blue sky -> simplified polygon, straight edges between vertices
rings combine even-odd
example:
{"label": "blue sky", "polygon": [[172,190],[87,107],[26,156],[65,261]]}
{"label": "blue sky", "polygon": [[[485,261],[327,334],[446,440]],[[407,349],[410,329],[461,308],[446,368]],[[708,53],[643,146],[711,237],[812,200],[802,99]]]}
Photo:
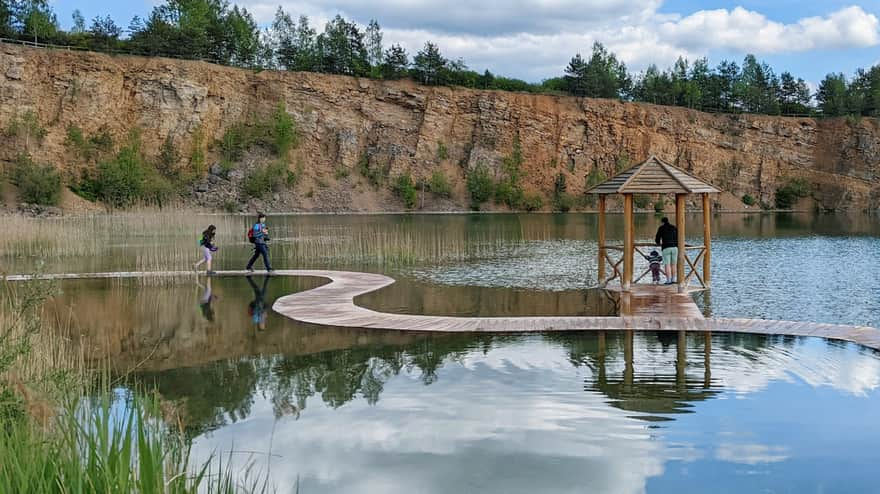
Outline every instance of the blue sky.
{"label": "blue sky", "polygon": [[[827,72],[851,73],[860,67],[868,67],[880,62],[880,0],[853,2],[826,0],[810,2],[790,0],[763,1],[681,0],[375,0],[366,3],[361,0],[243,0],[233,2],[251,11],[260,23],[267,26],[279,5],[294,15],[306,14],[319,26],[337,12],[364,25],[373,17],[383,26],[386,45],[397,41],[414,54],[425,40],[434,40],[449,58],[462,58],[475,70],[489,69],[497,73],[535,81],[560,74],[574,52],[588,52],[593,41],[601,41],[624,60],[632,70],[643,70],[650,62],[666,68],[680,55],[690,59],[708,55],[713,65],[723,58],[741,60],[746,53],[753,53],[780,72],[788,70],[816,85]],[[88,21],[96,15],[110,14],[121,26],[127,26],[134,15],[146,16],[158,0],[108,1],[54,0],[54,6],[62,25],[69,27],[72,11],[79,8]]]}

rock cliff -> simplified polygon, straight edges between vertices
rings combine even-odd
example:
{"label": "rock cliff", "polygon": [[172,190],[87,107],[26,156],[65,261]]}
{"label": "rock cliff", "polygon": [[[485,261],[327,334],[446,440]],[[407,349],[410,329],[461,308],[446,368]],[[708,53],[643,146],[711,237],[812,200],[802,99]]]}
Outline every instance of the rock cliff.
{"label": "rock cliff", "polygon": [[[400,210],[403,206],[386,187],[374,187],[359,172],[363,164],[388,170],[390,176],[408,172],[416,178],[426,178],[439,168],[453,183],[452,199],[441,200],[424,193],[424,209],[464,209],[469,205],[463,179],[466,171],[482,163],[498,175],[502,158],[511,154],[516,138],[522,145],[525,190],[550,197],[558,174],[565,174],[568,192],[577,196],[584,190],[586,173],[598,166],[609,176],[623,166],[654,154],[694,173],[730,192],[718,200],[723,208],[743,208],[740,198],[746,194],[772,206],[776,188],[797,177],[812,185],[813,195],[800,206],[836,209],[875,209],[880,207],[880,122],[873,120],[791,118],[745,115],[713,115],[681,108],[594,99],[420,86],[407,81],[390,82],[306,73],[256,72],[198,62],[34,49],[0,44],[0,123],[3,127],[25,112],[33,111],[46,131],[45,138],[30,150],[36,160],[68,169],[78,164],[64,143],[69,125],[75,125],[88,135],[104,128],[119,143],[132,128],[139,127],[145,148],[155,155],[169,135],[181,152],[181,162],[193,151],[194,135],[202,134],[209,166],[218,161],[211,143],[221,138],[226,128],[253,115],[268,115],[282,101],[297,123],[301,143],[290,155],[288,168],[304,170],[300,182],[253,206],[292,210]],[[236,198],[234,179],[216,177],[193,186],[193,203],[215,208]],[[10,162],[21,149],[7,136],[0,151],[0,160]]]}

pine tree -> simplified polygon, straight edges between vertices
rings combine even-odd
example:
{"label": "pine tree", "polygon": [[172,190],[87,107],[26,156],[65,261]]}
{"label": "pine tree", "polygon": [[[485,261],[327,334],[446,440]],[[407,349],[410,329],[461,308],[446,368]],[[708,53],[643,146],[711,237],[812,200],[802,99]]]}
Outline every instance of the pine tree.
{"label": "pine tree", "polygon": [[122,32],[121,28],[115,23],[109,15],[103,18],[96,16],[93,20],[89,32],[93,39],[95,45],[103,49],[113,49]]}
{"label": "pine tree", "polygon": [[369,64],[364,43],[364,35],[354,23],[349,23],[338,14],[334,19],[327,23],[324,31],[317,39],[317,46],[320,59],[321,70],[328,73],[361,76],[369,74]]}
{"label": "pine tree", "polygon": [[406,76],[409,64],[408,55],[404,48],[397,44],[394,44],[385,52],[382,65],[382,77],[386,79],[400,79]]}
{"label": "pine tree", "polygon": [[822,114],[826,116],[841,116],[848,114],[848,103],[847,99],[848,87],[845,76],[841,73],[837,74],[828,74],[820,84],[816,97]]}
{"label": "pine tree", "polygon": [[564,79],[567,92],[576,96],[583,96],[587,95],[586,78],[586,63],[583,59],[580,53],[577,53],[570,61],[565,70],[565,74]]}
{"label": "pine tree", "polygon": [[369,24],[366,30],[365,36],[367,55],[368,61],[372,67],[379,67],[383,61],[383,35],[380,26],[376,20],[370,20]]}
{"label": "pine tree", "polygon": [[427,85],[438,85],[445,84],[445,72],[448,67],[448,62],[442,55],[437,45],[428,41],[413,59],[413,76],[420,82]]}

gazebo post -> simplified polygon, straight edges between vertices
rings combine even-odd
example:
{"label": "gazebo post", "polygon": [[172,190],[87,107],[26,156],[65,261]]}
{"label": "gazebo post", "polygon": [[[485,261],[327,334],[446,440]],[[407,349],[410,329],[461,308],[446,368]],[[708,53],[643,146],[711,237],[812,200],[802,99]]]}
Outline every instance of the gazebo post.
{"label": "gazebo post", "polygon": [[704,244],[705,250],[703,256],[703,281],[706,288],[709,288],[711,284],[711,203],[708,193],[702,193],[703,217],[703,224]]}
{"label": "gazebo post", "polygon": [[685,283],[685,258],[686,254],[685,249],[685,200],[686,194],[676,194],[676,226],[678,234],[677,239],[678,254],[676,275],[678,288],[678,293],[684,293],[686,288]]}
{"label": "gazebo post", "polygon": [[634,246],[633,201],[633,194],[627,192],[624,196],[624,219],[625,223],[624,228],[624,270],[623,277],[621,281],[621,288],[625,291],[629,291],[633,279],[634,265],[633,267],[634,257]]}
{"label": "gazebo post", "polygon": [[606,254],[605,250],[606,240],[606,231],[605,233],[606,223],[605,213],[606,205],[606,195],[600,194],[598,200],[598,282],[601,287],[605,287],[605,258]]}

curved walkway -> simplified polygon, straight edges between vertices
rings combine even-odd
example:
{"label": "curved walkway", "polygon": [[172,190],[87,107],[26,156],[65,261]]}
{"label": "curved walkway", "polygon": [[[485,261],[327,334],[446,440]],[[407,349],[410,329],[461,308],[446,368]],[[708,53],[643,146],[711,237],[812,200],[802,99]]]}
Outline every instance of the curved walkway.
{"label": "curved walkway", "polygon": [[[274,276],[299,276],[327,278],[331,283],[309,290],[279,297],[272,306],[275,311],[296,321],[313,324],[341,327],[409,331],[442,332],[507,332],[633,330],[710,331],[801,336],[814,336],[856,343],[880,351],[880,331],[872,327],[756,319],[653,317],[639,316],[596,317],[584,316],[562,317],[463,317],[408,315],[377,312],[354,304],[354,298],[378,290],[394,283],[394,279],[380,274],[321,270],[279,270],[274,272]],[[165,272],[131,272],[30,275],[13,275],[4,277],[8,281],[21,281],[33,279],[82,279],[105,278],[176,277],[194,276],[192,271],[169,271]],[[246,276],[246,271],[219,271],[217,276]]]}

